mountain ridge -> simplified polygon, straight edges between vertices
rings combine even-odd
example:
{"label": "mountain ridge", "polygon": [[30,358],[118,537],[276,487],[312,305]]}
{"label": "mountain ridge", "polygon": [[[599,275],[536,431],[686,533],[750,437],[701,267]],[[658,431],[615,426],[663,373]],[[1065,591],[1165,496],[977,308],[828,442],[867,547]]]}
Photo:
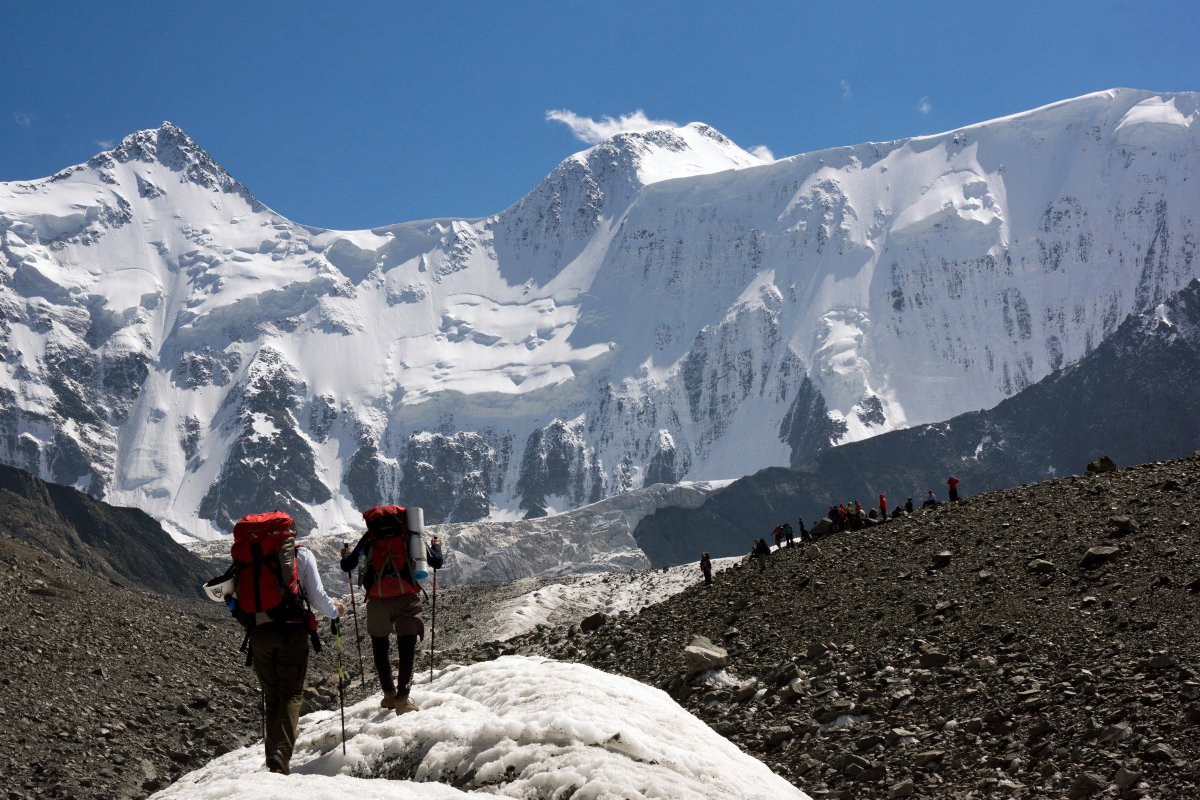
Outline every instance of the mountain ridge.
{"label": "mountain ridge", "polygon": [[[573,507],[653,482],[730,479],[769,465],[802,464],[830,446],[992,405],[1096,347],[1126,314],[1152,307],[1196,275],[1197,207],[1188,184],[1199,164],[1195,95],[1119,91],[1041,109],[1031,117],[884,145],[867,144],[756,165],[744,151],[700,124],[608,142],[565,160],[525,198],[490,218],[410,222],[363,231],[328,231],[290,222],[255,200],[172,125],[132,141],[128,160],[68,171],[42,184],[0,184],[0,351],[1,461],[150,512],[180,538],[216,537],[246,510],[284,506],[308,529],[345,530],[354,525],[361,505],[387,496],[427,508],[431,521],[506,519]],[[629,187],[632,162],[615,164],[653,138],[652,160],[747,165]],[[694,156],[692,139],[716,153],[717,162]],[[167,165],[134,157],[160,150]]]}

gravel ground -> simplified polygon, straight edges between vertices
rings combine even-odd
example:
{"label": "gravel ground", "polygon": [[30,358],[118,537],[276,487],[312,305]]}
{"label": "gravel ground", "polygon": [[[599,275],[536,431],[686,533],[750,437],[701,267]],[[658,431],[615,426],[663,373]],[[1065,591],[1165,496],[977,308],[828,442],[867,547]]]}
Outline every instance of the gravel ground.
{"label": "gravel ground", "polygon": [[[762,575],[752,563],[718,572],[713,586],[694,585],[662,604],[564,625],[543,625],[505,642],[488,642],[497,610],[534,584],[465,586],[439,595],[438,665],[526,652],[579,661],[663,687],[698,717],[815,797],[1067,797],[1200,797],[1200,548],[1188,517],[1200,504],[1200,458],[1192,458],[997,492],[774,554]],[[226,750],[258,739],[257,685],[237,652],[241,630],[211,604],[182,604],[117,586],[6,537],[0,537],[0,749],[4,791],[8,798],[141,798]],[[336,704],[335,649],[331,643],[309,666],[310,706]],[[700,635],[726,653],[696,650],[690,667],[684,651]],[[347,669],[358,673],[351,625],[344,637]],[[348,700],[376,690],[370,675],[365,686],[355,677]],[[619,597],[631,575],[601,577]]]}

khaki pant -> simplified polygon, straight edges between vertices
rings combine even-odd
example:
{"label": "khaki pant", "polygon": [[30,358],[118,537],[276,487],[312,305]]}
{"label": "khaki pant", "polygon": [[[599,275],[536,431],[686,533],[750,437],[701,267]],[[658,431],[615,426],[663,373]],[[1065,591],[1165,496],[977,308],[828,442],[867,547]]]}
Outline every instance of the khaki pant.
{"label": "khaki pant", "polygon": [[302,702],[309,650],[309,633],[306,626],[299,624],[273,623],[254,627],[251,636],[253,667],[261,684],[265,704],[264,737],[266,760],[269,767],[276,764],[286,772],[290,767],[290,760],[298,731],[298,719]]}

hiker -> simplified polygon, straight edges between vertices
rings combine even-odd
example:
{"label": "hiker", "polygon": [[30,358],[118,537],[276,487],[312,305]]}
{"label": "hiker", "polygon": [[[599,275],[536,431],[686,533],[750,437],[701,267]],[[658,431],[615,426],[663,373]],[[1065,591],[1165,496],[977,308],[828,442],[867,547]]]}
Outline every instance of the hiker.
{"label": "hiker", "polygon": [[913,500],[910,496],[905,503],[904,509],[908,514],[912,514],[914,511],[914,507]]}
{"label": "hiker", "polygon": [[785,522],[783,525],[783,531],[787,548],[793,547],[794,541],[794,530],[790,523]]}
{"label": "hiker", "polygon": [[774,528],[772,533],[777,551],[781,547],[783,538],[783,527],[781,523]]}
{"label": "hiker", "polygon": [[798,517],[799,537],[800,541],[811,540],[811,536],[805,525],[803,518]]}
{"label": "hiker", "polygon": [[[367,592],[367,629],[371,642],[373,659],[383,693],[380,707],[393,709],[397,715],[419,710],[409,697],[418,642],[423,639],[425,630],[420,596],[423,590],[418,581],[423,575],[425,562],[435,569],[442,567],[440,541],[436,552],[426,547],[422,536],[423,516],[420,509],[388,505],[372,507],[363,513],[367,531],[352,550],[344,545],[340,564],[342,571],[351,572],[358,566],[360,557],[365,557],[367,563],[360,575],[360,583]],[[394,633],[397,639],[398,653],[398,675],[394,682],[390,660],[390,637]],[[418,537],[416,544],[410,544],[410,537]],[[410,552],[417,552],[418,558],[410,558]]]}
{"label": "hiker", "polygon": [[936,506],[938,503],[932,489],[927,489],[927,499],[922,503],[922,508],[930,508]]}
{"label": "hiker", "polygon": [[952,476],[947,479],[946,483],[948,486],[948,498],[950,502],[957,502],[959,498],[957,488],[959,481],[956,477]]}
{"label": "hiker", "polygon": [[765,538],[759,538],[752,552],[756,557],[760,572],[765,572],[767,565],[767,561],[770,554],[770,547]]}
{"label": "hiker", "polygon": [[882,492],[879,496],[879,506],[878,504],[880,520],[888,520],[887,506],[888,507],[886,496]]}
{"label": "hiker", "polygon": [[708,552],[703,552],[700,561],[700,566],[704,579],[705,585],[712,585],[712,566],[710,557]]}
{"label": "hiker", "polygon": [[867,515],[869,520],[875,521],[879,519],[879,513],[877,508],[872,507]]}
{"label": "hiker", "polygon": [[342,601],[331,599],[324,590],[313,552],[295,543],[296,525],[291,516],[279,511],[245,516],[235,525],[231,572],[236,572],[236,600],[227,600],[235,616],[246,627],[249,659],[262,687],[264,710],[264,741],[266,766],[271,773],[289,774],[291,757],[298,731],[299,714],[303,699],[310,643],[319,651],[313,607],[330,619],[339,619],[345,611]]}

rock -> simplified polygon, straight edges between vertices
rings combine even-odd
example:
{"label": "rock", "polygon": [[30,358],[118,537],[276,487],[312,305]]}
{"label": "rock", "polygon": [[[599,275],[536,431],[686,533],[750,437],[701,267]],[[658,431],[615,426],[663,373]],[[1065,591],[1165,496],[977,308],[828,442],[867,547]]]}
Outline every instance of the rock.
{"label": "rock", "polygon": [[1133,733],[1132,727],[1127,723],[1123,722],[1113,725],[1111,725],[1101,730],[1097,737],[1101,743],[1110,743],[1124,741],[1132,737]]}
{"label": "rock", "polygon": [[1102,456],[1088,463],[1086,470],[1088,475],[1095,475],[1117,471],[1117,466],[1113,460],[1107,456]]}
{"label": "rock", "polygon": [[1141,780],[1141,773],[1123,766],[1117,770],[1113,778],[1114,782],[1121,791],[1127,791],[1137,785]]}
{"label": "rock", "polygon": [[917,768],[923,768],[929,763],[945,759],[945,751],[939,750],[933,750],[916,753],[913,757],[913,765]]}
{"label": "rock", "polygon": [[1055,564],[1047,560],[1038,558],[1030,560],[1026,565],[1026,569],[1031,572],[1041,574],[1046,574],[1055,572],[1057,568]]}
{"label": "rock", "polygon": [[1137,520],[1127,515],[1118,515],[1109,517],[1107,521],[1111,528],[1111,535],[1115,537],[1124,536],[1128,534],[1135,533],[1140,529],[1140,525]]}
{"label": "rock", "polygon": [[728,658],[728,651],[716,645],[704,636],[695,636],[690,644],[684,650],[685,672],[689,678],[708,670],[725,668]]}
{"label": "rock", "polygon": [[1068,790],[1068,797],[1072,800],[1079,800],[1090,797],[1102,791],[1108,787],[1108,783],[1101,775],[1090,772],[1084,772],[1077,775],[1072,781]]}
{"label": "rock", "polygon": [[819,642],[814,641],[808,644],[806,652],[806,658],[809,660],[817,660],[826,654],[829,650],[827,646]]}
{"label": "rock", "polygon": [[912,797],[915,793],[914,781],[910,778],[889,787],[887,796],[889,800],[895,800],[898,798]]}
{"label": "rock", "polygon": [[1120,548],[1113,546],[1097,546],[1089,549],[1083,558],[1080,563],[1080,567],[1086,570],[1090,570],[1115,560],[1120,553]]}
{"label": "rock", "polygon": [[601,612],[597,612],[581,620],[579,624],[581,630],[586,633],[591,633],[601,628],[607,622],[607,615]]}
{"label": "rock", "polygon": [[1156,742],[1144,750],[1141,755],[1142,760],[1154,763],[1172,763],[1178,761],[1178,754],[1169,746],[1163,742]]}
{"label": "rock", "polygon": [[933,669],[943,667],[951,660],[949,655],[936,651],[931,651],[923,653],[918,657],[918,661],[922,668]]}
{"label": "rock", "polygon": [[976,582],[981,584],[993,581],[995,577],[995,573],[989,570],[981,570],[977,573]]}
{"label": "rock", "polygon": [[935,554],[932,558],[932,566],[936,569],[943,569],[951,564],[953,554],[949,551],[943,551]]}

